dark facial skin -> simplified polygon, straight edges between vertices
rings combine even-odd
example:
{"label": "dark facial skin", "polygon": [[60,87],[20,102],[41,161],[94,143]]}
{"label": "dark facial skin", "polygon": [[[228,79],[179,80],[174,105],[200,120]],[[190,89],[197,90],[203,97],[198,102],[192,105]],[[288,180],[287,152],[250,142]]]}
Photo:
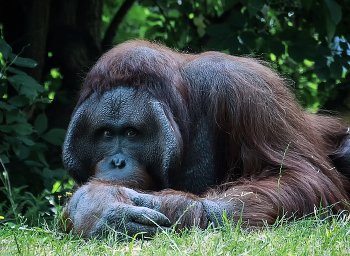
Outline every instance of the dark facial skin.
{"label": "dark facial skin", "polygon": [[79,107],[72,119],[64,146],[63,153],[64,164],[70,175],[79,183],[84,183],[92,176],[104,180],[133,187],[144,189],[160,189],[168,187],[168,171],[173,167],[174,163],[169,162],[177,153],[178,145],[173,134],[174,129],[166,116],[161,103],[155,100],[145,92],[138,92],[133,88],[120,87],[106,92],[100,97],[93,95]]}

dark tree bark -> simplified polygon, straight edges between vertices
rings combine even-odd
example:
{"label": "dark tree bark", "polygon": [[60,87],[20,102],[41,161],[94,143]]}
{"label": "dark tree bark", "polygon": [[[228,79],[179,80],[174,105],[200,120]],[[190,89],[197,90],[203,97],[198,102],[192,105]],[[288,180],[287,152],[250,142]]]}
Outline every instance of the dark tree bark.
{"label": "dark tree bark", "polygon": [[38,64],[38,67],[30,70],[29,74],[38,81],[42,83],[43,77],[43,72],[45,63],[45,59],[47,55],[47,48],[46,44],[48,32],[48,24],[50,13],[50,6],[51,2],[50,0],[46,1],[34,0],[30,2],[30,8],[28,11],[28,16],[26,17],[27,31],[33,31],[29,35],[28,39],[30,43],[29,47],[25,48],[24,56],[29,56],[33,59],[35,59]]}
{"label": "dark tree bark", "polygon": [[[42,83],[46,80],[45,76],[49,73],[52,68],[58,68],[63,77],[62,84],[52,104],[49,105],[46,111],[51,127],[66,128],[76,100],[76,96],[80,88],[82,78],[106,47],[110,47],[121,22],[136,0],[125,0],[119,9],[109,27],[102,43],[101,34],[101,29],[103,5],[103,0],[62,0],[58,1],[42,0],[25,1],[21,0],[0,0],[0,21],[3,25],[3,31],[6,41],[11,45],[14,53],[18,53],[26,46],[22,56],[31,58],[38,62],[38,68],[25,70],[38,81]],[[52,57],[48,57],[48,52],[52,52]]]}
{"label": "dark tree bark", "polygon": [[15,1],[1,1],[0,20],[4,25],[4,30],[5,38],[9,44],[13,47],[13,52],[17,54],[21,52],[24,47],[25,48],[21,55],[27,57],[34,59],[38,63],[38,67],[34,69],[29,69],[25,71],[39,82],[43,82],[43,70],[45,63],[45,59],[47,55],[46,46],[48,31],[48,24],[50,12],[50,6],[51,2],[50,0],[44,1],[39,0],[25,1],[13,0]]}
{"label": "dark tree bark", "polygon": [[103,0],[63,0],[54,2],[51,7],[50,28],[48,44],[48,50],[52,52],[52,56],[49,67],[59,67],[60,71],[63,76],[62,87],[60,91],[65,93],[63,96],[64,101],[60,100],[60,97],[56,97],[53,103],[49,105],[48,110],[49,118],[52,127],[57,127],[66,128],[68,124],[70,115],[73,109],[77,93],[80,90],[81,78],[94,62],[101,54],[101,21]]}

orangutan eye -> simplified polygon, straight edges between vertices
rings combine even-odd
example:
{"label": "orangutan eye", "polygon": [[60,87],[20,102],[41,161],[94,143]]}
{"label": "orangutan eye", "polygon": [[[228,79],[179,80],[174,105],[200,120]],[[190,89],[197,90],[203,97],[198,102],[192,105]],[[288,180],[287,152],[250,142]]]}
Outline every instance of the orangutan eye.
{"label": "orangutan eye", "polygon": [[109,138],[113,136],[113,132],[111,130],[107,129],[103,131],[103,136],[107,138]]}
{"label": "orangutan eye", "polygon": [[138,134],[138,130],[137,130],[133,128],[128,128],[125,133],[126,136],[129,137],[134,137]]}

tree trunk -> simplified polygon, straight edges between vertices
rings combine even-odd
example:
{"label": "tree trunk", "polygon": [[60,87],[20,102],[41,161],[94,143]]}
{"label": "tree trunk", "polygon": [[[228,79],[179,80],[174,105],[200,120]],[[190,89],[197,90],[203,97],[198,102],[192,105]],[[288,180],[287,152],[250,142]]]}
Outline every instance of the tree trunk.
{"label": "tree trunk", "polygon": [[48,113],[51,127],[57,127],[66,128],[76,101],[77,94],[80,89],[81,79],[95,61],[101,54],[101,23],[103,0],[62,0],[52,3],[49,42],[49,49],[52,53],[51,63],[50,67],[59,67],[63,77],[62,84],[60,91],[65,93],[65,95],[58,95],[48,107]]}
{"label": "tree trunk", "polygon": [[25,70],[27,73],[38,81],[43,83],[43,71],[45,64],[45,59],[47,55],[46,46],[51,1],[49,0],[44,1],[38,0],[26,1],[14,0],[12,1],[4,1],[1,3],[0,18],[0,22],[2,22],[4,26],[3,31],[4,29],[5,40],[10,44],[13,49],[13,53],[18,54],[24,49],[20,56],[34,59],[38,64],[37,68]]}

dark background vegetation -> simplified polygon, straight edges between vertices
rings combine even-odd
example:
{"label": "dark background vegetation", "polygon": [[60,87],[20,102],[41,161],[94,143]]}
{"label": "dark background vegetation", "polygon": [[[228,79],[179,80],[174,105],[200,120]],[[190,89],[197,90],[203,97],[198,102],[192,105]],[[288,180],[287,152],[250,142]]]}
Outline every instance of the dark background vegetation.
{"label": "dark background vegetation", "polygon": [[138,0],[0,0],[0,26],[1,30],[0,49],[1,56],[0,75],[0,158],[3,164],[0,168],[2,184],[0,196],[0,216],[4,217],[3,221],[21,220],[36,221],[39,216],[52,218],[56,208],[62,204],[72,183],[66,175],[61,163],[61,146],[73,107],[84,75],[102,53],[119,43],[136,38],[155,40],[180,51],[195,53],[207,50],[216,50],[240,56],[250,55],[269,62],[281,75],[290,80],[290,84],[303,107],[310,112],[328,109],[350,121],[350,21],[350,5],[348,1],[332,0]]}

